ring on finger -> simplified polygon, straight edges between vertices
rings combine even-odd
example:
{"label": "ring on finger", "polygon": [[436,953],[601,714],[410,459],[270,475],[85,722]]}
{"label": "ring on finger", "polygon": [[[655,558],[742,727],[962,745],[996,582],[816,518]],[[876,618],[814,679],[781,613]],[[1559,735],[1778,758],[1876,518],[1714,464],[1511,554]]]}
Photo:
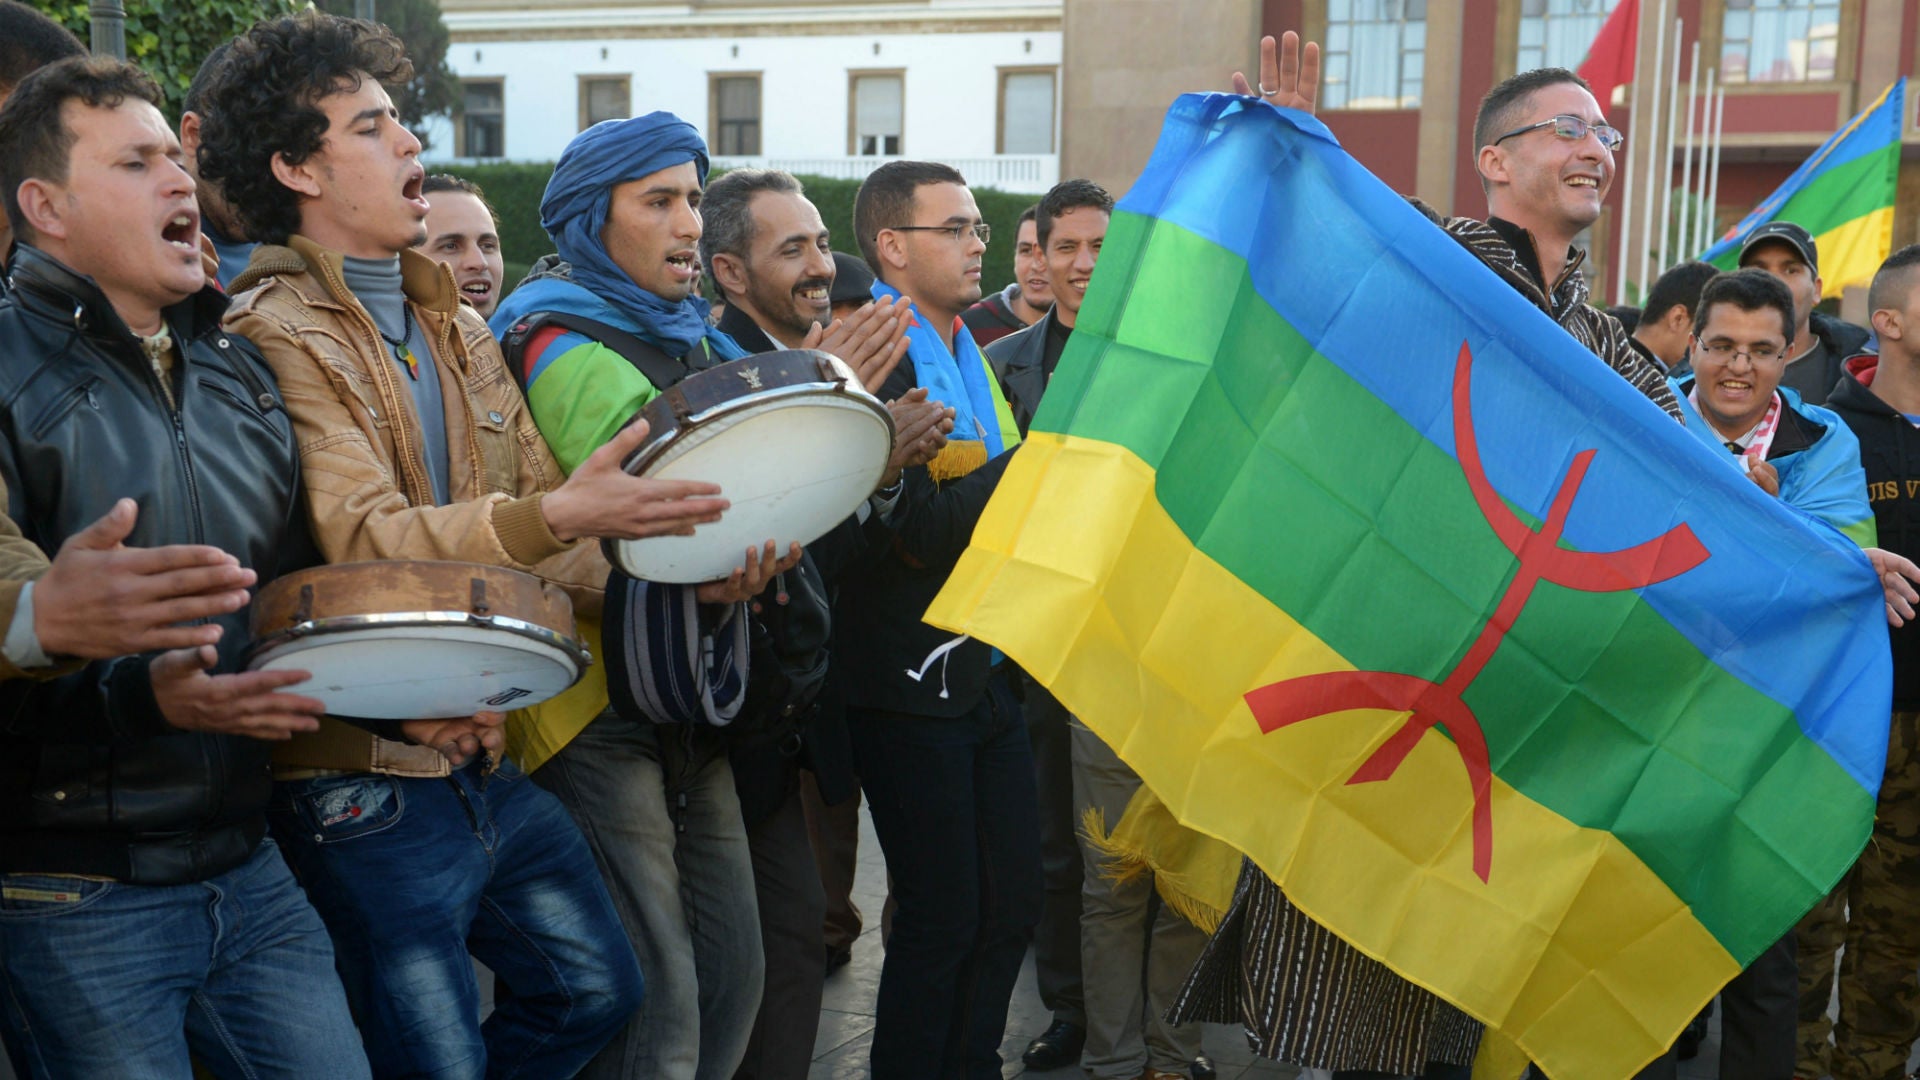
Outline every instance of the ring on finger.
{"label": "ring on finger", "polygon": [[1277,96],[1280,92],[1280,88],[1269,89],[1262,84],[1256,84],[1262,96]]}

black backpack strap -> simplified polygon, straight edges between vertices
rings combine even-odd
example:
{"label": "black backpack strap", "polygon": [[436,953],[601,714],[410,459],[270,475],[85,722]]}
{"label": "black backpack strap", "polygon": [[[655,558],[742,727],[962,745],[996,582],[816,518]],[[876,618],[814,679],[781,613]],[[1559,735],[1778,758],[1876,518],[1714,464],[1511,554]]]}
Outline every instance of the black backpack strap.
{"label": "black backpack strap", "polygon": [[502,340],[504,358],[524,394],[527,390],[524,352],[527,345],[540,330],[549,326],[558,327],[584,335],[620,354],[659,390],[665,390],[685,377],[689,373],[683,364],[630,332],[609,324],[583,316],[559,311],[543,311],[528,316],[511,325]]}

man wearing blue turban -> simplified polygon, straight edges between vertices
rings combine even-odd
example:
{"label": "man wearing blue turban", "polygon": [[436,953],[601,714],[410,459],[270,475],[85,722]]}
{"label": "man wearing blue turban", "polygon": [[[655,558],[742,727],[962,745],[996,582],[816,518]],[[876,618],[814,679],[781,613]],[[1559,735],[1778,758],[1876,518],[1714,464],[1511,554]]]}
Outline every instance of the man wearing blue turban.
{"label": "man wearing blue turban", "polygon": [[[762,992],[764,967],[750,854],[721,726],[732,720],[744,700],[746,601],[793,561],[770,558],[756,559],[728,580],[693,587],[638,582],[616,570],[609,581],[604,647],[614,705],[604,695],[569,714],[549,707],[535,721],[552,753],[533,775],[565,802],[587,834],[640,962],[647,986],[647,1004],[580,1076],[597,1080],[725,1080],[733,1075],[746,1050]],[[708,305],[699,297],[699,203],[708,168],[705,144],[694,127],[668,112],[600,123],[577,136],[562,154],[542,201],[542,223],[558,249],[497,308],[490,325],[507,343],[508,360],[526,389],[532,414],[563,468],[571,471],[609,440],[646,403],[677,377],[746,355],[735,342],[707,324]],[[665,655],[694,658],[691,685],[685,663],[657,663]]]}

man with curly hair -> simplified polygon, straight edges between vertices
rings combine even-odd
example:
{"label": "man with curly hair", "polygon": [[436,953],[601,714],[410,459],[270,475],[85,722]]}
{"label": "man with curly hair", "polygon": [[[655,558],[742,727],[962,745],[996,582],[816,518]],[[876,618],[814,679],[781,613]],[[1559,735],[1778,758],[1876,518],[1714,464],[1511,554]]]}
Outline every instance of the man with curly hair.
{"label": "man with curly hair", "polygon": [[[261,245],[236,281],[228,326],[258,343],[279,380],[299,441],[315,538],[326,560],[439,559],[494,565],[532,573],[567,591],[580,615],[597,618],[608,568],[590,537],[634,538],[686,532],[725,509],[711,485],[630,478],[618,464],[646,435],[639,424],[565,475],[538,432],[484,322],[460,301],[450,270],[413,250],[425,237],[419,141],[401,125],[388,91],[411,73],[397,38],[375,24],[309,11],[260,23],[238,38],[208,87],[199,162]],[[330,721],[277,754],[275,828],[296,871],[333,933],[344,979],[377,1075],[572,1077],[639,1007],[641,974],[586,843],[559,800],[490,752],[500,738],[497,717],[455,721],[421,747]],[[469,952],[497,973],[505,990],[482,1026]],[[474,760],[453,769],[433,748],[448,740]]]}

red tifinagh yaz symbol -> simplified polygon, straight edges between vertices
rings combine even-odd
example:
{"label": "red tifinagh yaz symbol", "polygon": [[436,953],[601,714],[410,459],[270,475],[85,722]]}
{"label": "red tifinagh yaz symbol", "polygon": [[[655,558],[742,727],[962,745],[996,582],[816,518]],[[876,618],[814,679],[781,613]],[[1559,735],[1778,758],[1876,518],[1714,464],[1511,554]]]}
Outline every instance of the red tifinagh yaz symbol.
{"label": "red tifinagh yaz symbol", "polygon": [[1244,697],[1265,734],[1301,721],[1346,710],[1379,709],[1412,714],[1348,779],[1349,785],[1389,779],[1429,729],[1442,725],[1457,747],[1469,777],[1473,798],[1473,870],[1482,881],[1489,881],[1492,855],[1491,770],[1489,750],[1483,730],[1462,696],[1501,645],[1541,580],[1584,592],[1612,592],[1648,586],[1686,573],[1706,560],[1710,554],[1685,523],[1637,546],[1611,552],[1581,552],[1557,546],[1575,498],[1596,451],[1590,448],[1576,455],[1553,499],[1546,519],[1537,530],[1528,528],[1493,489],[1486,476],[1473,427],[1470,394],[1472,354],[1463,343],[1453,380],[1453,419],[1457,457],[1480,512],[1520,565],[1495,609],[1466,654],[1440,684],[1402,673],[1375,671],[1328,672],[1285,680],[1249,691]]}

